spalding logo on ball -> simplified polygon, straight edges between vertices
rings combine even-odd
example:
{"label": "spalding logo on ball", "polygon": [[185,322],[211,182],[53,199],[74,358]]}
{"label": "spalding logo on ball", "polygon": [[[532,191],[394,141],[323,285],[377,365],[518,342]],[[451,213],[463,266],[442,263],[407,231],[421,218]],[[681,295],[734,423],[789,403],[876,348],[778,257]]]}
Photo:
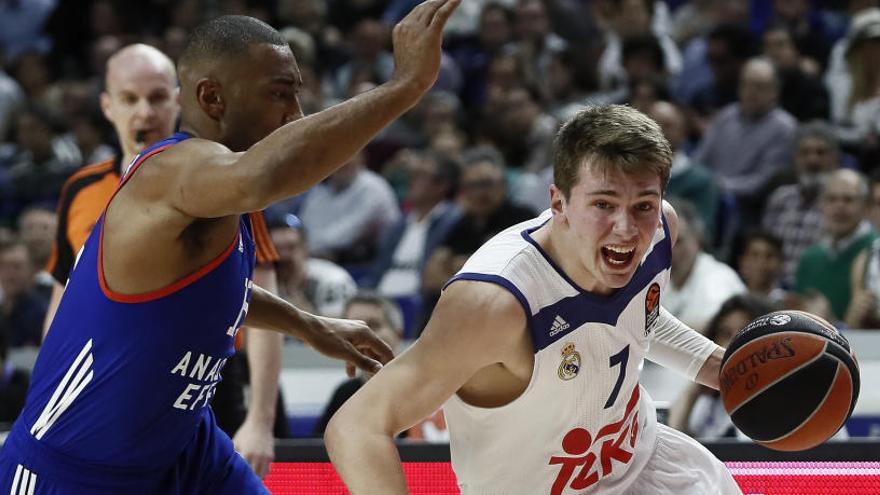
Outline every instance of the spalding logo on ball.
{"label": "spalding logo on ball", "polygon": [[737,333],[728,347],[722,360],[720,380],[722,401],[734,424],[751,439],[769,448],[785,451],[804,450],[823,443],[837,432],[851,415],[858,397],[860,384],[858,364],[848,342],[830,323],[814,315],[800,311],[780,311],[759,317]]}

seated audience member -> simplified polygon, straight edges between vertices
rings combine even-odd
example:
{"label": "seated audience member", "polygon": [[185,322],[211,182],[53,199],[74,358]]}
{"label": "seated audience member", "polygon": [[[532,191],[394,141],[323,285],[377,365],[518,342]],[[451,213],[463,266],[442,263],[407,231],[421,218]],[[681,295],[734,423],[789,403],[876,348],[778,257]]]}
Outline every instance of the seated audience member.
{"label": "seated audience member", "polygon": [[[731,421],[729,415],[724,408],[719,392],[696,383],[690,383],[678,400],[675,401],[670,411],[669,425],[695,438],[702,439],[713,439],[738,436],[738,431]],[[741,294],[731,297],[722,304],[707,326],[706,336],[722,347],[726,347],[734,335],[754,319],[771,311],[770,307],[757,296]]]}
{"label": "seated audience member", "polygon": [[691,202],[700,213],[707,232],[710,237],[707,241],[711,241],[711,235],[715,230],[715,221],[719,203],[719,196],[718,189],[713,180],[712,173],[701,164],[691,159],[683,148],[687,145],[688,129],[686,117],[682,110],[674,104],[666,101],[659,101],[651,105],[648,113],[661,127],[674,152],[674,156],[668,185],[666,191],[667,196],[681,198]]}
{"label": "seated audience member", "polygon": [[690,202],[672,200],[678,215],[678,237],[672,251],[672,262],[670,283],[664,296],[664,306],[684,323],[702,333],[705,331],[706,325],[724,301],[734,295],[746,292],[746,287],[733,269],[703,250],[705,231],[699,214]]}
{"label": "seated audience member", "polygon": [[34,266],[40,268],[35,276],[36,288],[47,296],[51,296],[53,278],[43,267],[47,266],[52,251],[57,224],[57,216],[54,211],[40,207],[29,207],[19,216],[19,237],[28,249]]}
{"label": "seated audience member", "polygon": [[[854,262],[850,280],[852,295],[851,303],[846,316],[846,324],[852,328],[880,328],[880,240],[875,240],[870,247],[858,255]],[[875,169],[870,178],[870,187],[871,203],[869,207],[869,219],[876,231],[880,231],[880,169]]]}
{"label": "seated audience member", "polygon": [[424,317],[430,314],[444,284],[461,268],[468,257],[493,236],[506,228],[531,218],[535,215],[532,210],[510,203],[504,174],[505,168],[503,157],[492,147],[480,147],[466,152],[462,157],[463,168],[460,182],[462,215],[427,261],[423,275]]}
{"label": "seated audience member", "polygon": [[[391,301],[372,291],[361,291],[349,299],[345,305],[343,317],[350,319],[362,320],[385,342],[397,353],[402,340],[402,316],[398,307]],[[314,430],[315,436],[322,436],[331,417],[370,377],[360,373],[356,377],[346,380],[336,388],[319,421]]]}
{"label": "seated audience member", "polygon": [[819,69],[813,60],[802,57],[790,28],[779,23],[768,28],[763,35],[763,52],[775,65],[780,77],[780,106],[790,113],[799,121],[807,121],[813,119],[828,119],[830,115],[829,95],[818,73]]}
{"label": "seated audience member", "polygon": [[782,307],[785,299],[786,293],[781,284],[783,271],[782,244],[778,238],[764,231],[752,231],[744,238],[742,253],[738,259],[739,273],[744,282],[750,294],[767,302],[770,306],[778,309]]}
{"label": "seated audience member", "polygon": [[376,254],[380,236],[401,216],[393,191],[384,178],[364,167],[364,153],[359,153],[352,160],[306,194],[299,212],[302,223],[309,232],[308,247],[313,256],[328,259],[343,264],[355,264],[371,261]]}
{"label": "seated audience member", "polygon": [[763,58],[753,58],[746,63],[741,70],[737,102],[727,106],[715,117],[694,154],[694,159],[713,171],[721,190],[736,197],[738,210],[744,226],[749,227],[759,223],[764,199],[765,188],[774,175],[790,166],[790,150],[797,123],[790,114],[778,106],[779,80],[773,64]]}
{"label": "seated audience member", "polygon": [[0,332],[4,333],[10,348],[29,346],[39,347],[42,341],[42,326],[48,305],[48,296],[36,289],[35,278],[36,270],[26,246],[23,242],[16,240],[0,246],[0,289],[2,296],[0,303]]}
{"label": "seated audience member", "polygon": [[435,154],[420,154],[412,153],[407,164],[407,191],[404,203],[409,206],[409,211],[390,228],[380,246],[379,255],[370,277],[363,285],[375,288],[386,297],[413,296],[420,294],[423,268],[427,260],[460,216],[460,210],[451,200],[457,188],[459,169],[458,163]]}
{"label": "seated audience member", "polygon": [[310,257],[307,231],[296,216],[289,214],[279,220],[275,220],[270,223],[270,234],[279,258],[276,269],[280,297],[302,309],[322,316],[337,317],[341,316],[347,300],[357,292],[357,286],[349,273],[333,262],[318,258]]}
{"label": "seated audience member", "polygon": [[762,220],[762,228],[782,240],[784,263],[784,280],[787,285],[793,285],[796,267],[804,250],[819,240],[822,230],[822,216],[818,200],[822,187],[831,172],[839,168],[839,152],[838,143],[833,130],[826,122],[815,121],[801,125],[797,130],[793,152],[794,171],[796,175],[796,183],[781,185],[770,194]]}
{"label": "seated audience member", "polygon": [[819,292],[830,302],[833,320],[845,320],[850,303],[851,295],[851,284],[850,277],[856,257],[877,238],[877,233],[867,220],[869,193],[867,180],[862,174],[848,169],[839,169],[830,176],[819,200],[823,218],[823,230],[821,240],[804,251],[796,270],[795,289],[799,294],[807,294],[812,290]]}
{"label": "seated audience member", "polygon": [[30,377],[27,371],[14,367],[8,360],[8,351],[6,335],[0,331],[0,431],[7,431],[18,416],[24,405]]}

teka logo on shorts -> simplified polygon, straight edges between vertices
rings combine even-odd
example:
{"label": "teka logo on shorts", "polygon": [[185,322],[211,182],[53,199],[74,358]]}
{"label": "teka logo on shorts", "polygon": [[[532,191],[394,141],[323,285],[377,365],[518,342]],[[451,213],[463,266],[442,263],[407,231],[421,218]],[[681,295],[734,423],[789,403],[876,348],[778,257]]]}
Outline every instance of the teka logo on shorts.
{"label": "teka logo on shorts", "polygon": [[659,284],[655,282],[649,288],[646,295],[645,304],[645,337],[647,337],[650,333],[659,316],[660,300],[660,288]]}
{"label": "teka logo on shorts", "polygon": [[791,321],[791,317],[786,314],[778,314],[770,317],[768,322],[772,325],[777,326],[783,326],[787,324]]}
{"label": "teka logo on shorts", "polygon": [[576,377],[581,367],[581,356],[576,350],[574,343],[567,343],[563,346],[562,353],[562,361],[558,369],[558,376],[563,380],[570,380]]}

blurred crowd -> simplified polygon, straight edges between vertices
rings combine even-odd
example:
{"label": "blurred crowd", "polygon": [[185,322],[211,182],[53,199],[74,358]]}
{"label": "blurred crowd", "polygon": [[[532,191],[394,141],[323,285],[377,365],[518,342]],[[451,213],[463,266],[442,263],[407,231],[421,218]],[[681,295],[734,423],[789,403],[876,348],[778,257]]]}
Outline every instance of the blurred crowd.
{"label": "blurred crowd", "polygon": [[[682,321],[722,342],[742,320],[773,309],[796,308],[819,314],[841,328],[875,328],[880,319],[880,0],[465,0],[448,24],[439,80],[418,105],[385,130],[348,164],[305,194],[274,205],[264,212],[281,261],[276,265],[281,297],[324,316],[346,315],[355,300],[382,308],[392,341],[417,338],[444,284],[479,246],[496,233],[547,208],[553,177],[549,149],[558,126],[585,105],[626,103],[648,114],[660,124],[676,153],[667,195],[680,215],[680,234],[673,253],[672,281],[661,302]],[[5,362],[9,350],[38,346],[53,283],[45,268],[67,220],[56,213],[65,182],[82,167],[123,155],[102,101],[107,60],[122,47],[137,42],[153,45],[175,61],[194,25],[219,14],[246,14],[262,19],[281,30],[296,56],[303,83],[297,96],[307,115],[369,90],[392,76],[391,28],[418,0],[159,0],[132,2],[108,0],[13,0],[0,3],[0,422],[10,421],[27,374]],[[146,122],[159,118],[148,104],[135,117]]]}

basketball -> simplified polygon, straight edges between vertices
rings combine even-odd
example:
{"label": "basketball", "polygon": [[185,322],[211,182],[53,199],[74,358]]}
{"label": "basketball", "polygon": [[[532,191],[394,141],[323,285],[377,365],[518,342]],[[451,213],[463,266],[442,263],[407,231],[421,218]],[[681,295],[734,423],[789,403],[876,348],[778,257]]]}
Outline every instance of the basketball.
{"label": "basketball", "polygon": [[859,392],[859,368],[848,341],[828,322],[814,315],[799,311],[778,311],[757,318],[737,333],[726,350],[721,365],[720,383],[722,402],[737,428],[756,442],[774,450],[795,451],[808,449],[824,442],[838,431],[853,411]]}

